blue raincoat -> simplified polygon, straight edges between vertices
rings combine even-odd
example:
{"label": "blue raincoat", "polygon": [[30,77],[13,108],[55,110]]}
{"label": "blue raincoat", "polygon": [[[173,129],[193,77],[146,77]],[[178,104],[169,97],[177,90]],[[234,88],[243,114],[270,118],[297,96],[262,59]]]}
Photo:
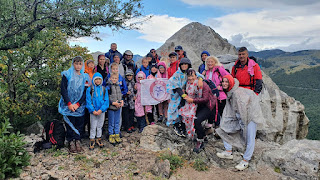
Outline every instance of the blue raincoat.
{"label": "blue raincoat", "polygon": [[[78,103],[81,98],[83,94],[85,89],[85,85],[86,81],[90,82],[90,78],[88,74],[84,73],[84,62],[82,61],[83,66],[81,70],[80,71],[80,75],[77,74],[75,70],[73,64],[73,60],[71,67],[66,71],[62,71],[61,75],[66,77],[68,81],[68,85],[67,89],[68,93],[68,97],[70,98],[70,102],[73,104]],[[73,129],[76,134],[80,135],[79,131],[78,131],[70,121],[67,116],[82,117],[85,113],[86,102],[84,101],[75,112],[69,110],[67,103],[69,102],[65,102],[62,96],[59,102],[58,112],[63,115],[63,117],[66,123]]]}
{"label": "blue raincoat", "polygon": [[[168,92],[170,95],[170,101],[168,107],[168,117],[166,125],[169,126],[170,124],[174,124],[176,123],[179,116],[179,107],[181,100],[181,98],[178,93],[173,91],[174,89],[179,88],[184,89],[182,88],[186,85],[187,79],[187,75],[180,70],[180,68],[179,68],[168,81],[166,86],[167,90],[167,94]],[[202,75],[197,72],[196,72],[197,77],[201,77],[204,78]]]}
{"label": "blue raincoat", "polygon": [[[99,78],[102,80],[103,80],[103,78],[101,74],[97,72],[97,73],[94,74],[92,80],[92,86],[87,89],[86,94],[86,106],[90,114],[91,114],[95,111],[102,110],[100,111],[104,112],[108,109],[109,105],[109,100],[108,91],[106,91],[102,85],[102,81],[100,85],[96,85],[94,82],[95,79]],[[93,92],[91,89],[93,88]],[[92,95],[91,92],[91,90],[92,91]]]}

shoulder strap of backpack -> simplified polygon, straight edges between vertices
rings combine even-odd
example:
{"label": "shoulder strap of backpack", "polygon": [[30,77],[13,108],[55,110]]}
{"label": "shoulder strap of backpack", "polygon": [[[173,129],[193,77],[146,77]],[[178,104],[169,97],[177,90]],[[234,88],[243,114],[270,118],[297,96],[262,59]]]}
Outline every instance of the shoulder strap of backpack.
{"label": "shoulder strap of backpack", "polygon": [[50,140],[52,144],[57,144],[57,142],[54,138],[53,136],[54,122],[52,122],[50,123],[49,136]]}

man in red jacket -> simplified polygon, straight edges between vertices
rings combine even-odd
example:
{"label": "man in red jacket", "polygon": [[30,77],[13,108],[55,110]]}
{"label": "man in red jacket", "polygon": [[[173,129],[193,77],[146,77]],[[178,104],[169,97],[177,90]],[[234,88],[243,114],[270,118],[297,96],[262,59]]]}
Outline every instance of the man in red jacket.
{"label": "man in red jacket", "polygon": [[175,52],[171,52],[169,55],[170,65],[168,69],[167,70],[168,74],[168,78],[169,78],[178,70],[179,66],[180,60],[178,60],[178,54]]}
{"label": "man in red jacket", "polygon": [[232,69],[232,75],[233,77],[238,79],[240,84],[239,86],[245,88],[253,90],[257,95],[261,92],[262,88],[262,77],[261,70],[258,64],[253,60],[248,58],[248,51],[246,47],[241,47],[238,51],[238,59]]}

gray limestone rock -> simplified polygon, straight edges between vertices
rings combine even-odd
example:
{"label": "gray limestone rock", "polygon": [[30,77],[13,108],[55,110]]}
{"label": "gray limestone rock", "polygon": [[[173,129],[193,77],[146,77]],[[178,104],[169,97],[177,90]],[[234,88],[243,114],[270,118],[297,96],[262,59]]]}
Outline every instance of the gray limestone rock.
{"label": "gray limestone rock", "polygon": [[274,150],[265,151],[262,155],[262,160],[266,163],[270,165],[279,169],[285,175],[291,176],[291,177],[299,179],[320,179],[320,141],[308,140],[291,140],[279,148],[273,149]]}

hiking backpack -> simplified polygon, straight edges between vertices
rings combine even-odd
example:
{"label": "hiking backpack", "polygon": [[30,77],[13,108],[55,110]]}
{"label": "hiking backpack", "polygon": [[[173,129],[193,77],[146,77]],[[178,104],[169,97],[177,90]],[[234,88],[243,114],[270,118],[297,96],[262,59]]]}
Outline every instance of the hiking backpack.
{"label": "hiking backpack", "polygon": [[208,80],[204,79],[206,80],[202,80],[206,83],[207,83],[207,84],[210,88],[214,96],[215,95],[217,97],[219,97],[219,90],[217,89],[215,84],[214,83],[214,82],[209,79]]}
{"label": "hiking backpack", "polygon": [[65,128],[63,122],[56,120],[52,120],[54,121],[48,121],[45,126],[44,128],[45,134],[46,132],[46,137],[45,142],[51,143],[51,145],[56,145],[58,149],[64,147],[64,145],[66,134]]}

